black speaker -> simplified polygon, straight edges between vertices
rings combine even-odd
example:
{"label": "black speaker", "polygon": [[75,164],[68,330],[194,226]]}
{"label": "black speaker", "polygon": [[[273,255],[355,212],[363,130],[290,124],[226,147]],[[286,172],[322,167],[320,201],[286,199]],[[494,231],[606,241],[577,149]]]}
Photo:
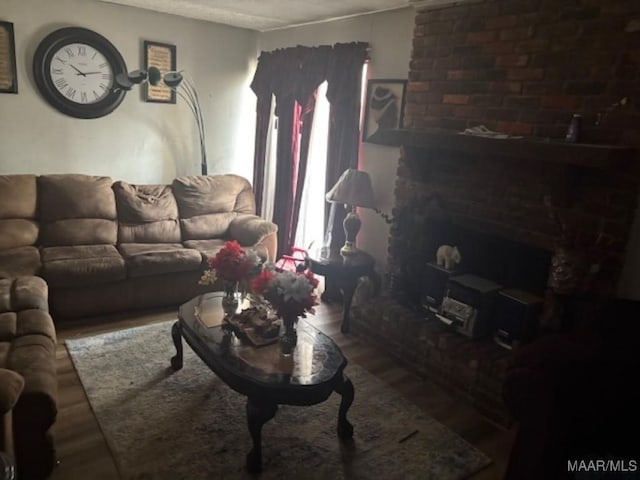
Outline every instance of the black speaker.
{"label": "black speaker", "polygon": [[493,337],[495,342],[504,347],[510,349],[517,343],[523,343],[531,340],[537,331],[539,319],[543,305],[543,298],[532,293],[517,289],[505,289],[498,293],[495,311],[494,326],[495,328]]}
{"label": "black speaker", "polygon": [[448,270],[443,267],[439,266],[434,262],[428,262],[423,272],[422,291],[421,299],[423,307],[433,311],[437,311],[441,305],[450,276],[460,273],[453,270]]}

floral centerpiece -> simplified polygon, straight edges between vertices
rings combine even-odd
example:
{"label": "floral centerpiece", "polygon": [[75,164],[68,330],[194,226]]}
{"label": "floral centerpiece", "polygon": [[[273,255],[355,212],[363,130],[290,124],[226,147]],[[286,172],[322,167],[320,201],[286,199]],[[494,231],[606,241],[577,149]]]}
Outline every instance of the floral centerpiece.
{"label": "floral centerpiece", "polygon": [[295,331],[295,323],[299,317],[306,317],[307,313],[315,313],[314,306],[318,304],[315,290],[318,285],[318,281],[311,271],[300,272],[288,271],[277,271],[273,265],[267,265],[253,281],[253,290],[271,304],[283,321],[285,333],[281,341],[284,353],[289,353],[295,344],[297,339]]}
{"label": "floral centerpiece", "polygon": [[262,265],[260,257],[253,251],[243,249],[237,241],[234,240],[225,242],[224,246],[217,253],[214,257],[207,259],[208,268],[203,273],[199,281],[200,285],[212,285],[219,277],[223,282],[226,296],[235,298],[235,294],[242,283],[247,288],[251,283],[251,279],[259,273]]}

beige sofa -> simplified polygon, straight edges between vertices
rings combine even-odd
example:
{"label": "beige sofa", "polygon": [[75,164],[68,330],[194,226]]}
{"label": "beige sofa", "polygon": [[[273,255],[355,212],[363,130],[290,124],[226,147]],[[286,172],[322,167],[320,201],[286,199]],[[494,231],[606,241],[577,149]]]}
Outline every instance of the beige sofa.
{"label": "beige sofa", "polygon": [[256,216],[253,191],[247,179],[234,175],[178,177],[169,185],[135,185],[105,177],[68,174],[64,175],[13,175],[0,177],[0,279],[35,274],[45,279],[49,287],[50,310],[57,324],[67,318],[98,315],[144,308],[177,305],[208,289],[198,284],[206,259],[216,253],[228,239],[235,239],[245,247],[254,249],[265,259],[274,260],[277,242],[275,225]]}
{"label": "beige sofa", "polygon": [[[70,174],[66,175],[0,175],[0,381],[0,432],[3,436],[0,448],[14,448],[20,479],[45,479],[55,464],[55,451],[51,432],[57,413],[57,385],[55,361],[56,334],[54,325],[71,317],[92,316],[152,307],[175,306],[215,286],[202,286],[198,283],[207,259],[215,254],[227,240],[234,239],[247,248],[253,249],[266,260],[274,260],[277,226],[256,216],[253,192],[247,179],[234,175],[225,175],[176,178],[171,185],[133,185],[105,177]],[[12,439],[6,438],[11,422],[13,427]]]}

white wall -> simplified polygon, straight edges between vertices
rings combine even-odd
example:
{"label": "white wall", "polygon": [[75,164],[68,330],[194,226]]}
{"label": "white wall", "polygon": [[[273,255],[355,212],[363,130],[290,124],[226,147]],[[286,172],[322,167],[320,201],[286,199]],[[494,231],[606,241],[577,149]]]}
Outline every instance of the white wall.
{"label": "white wall", "polygon": [[200,156],[195,123],[186,104],[179,97],[175,105],[147,103],[142,100],[140,87],[130,91],[117,109],[105,117],[87,120],[73,118],[58,112],[39,95],[32,74],[32,57],[40,40],[53,30],[66,26],[80,26],[94,30],[109,39],[119,50],[131,70],[142,67],[142,41],[151,40],[175,45],[177,49],[177,67],[189,72],[197,87],[205,120],[209,173],[239,173],[251,179],[253,167],[253,144],[255,113],[255,98],[248,86],[254,71],[257,54],[257,32],[89,0],[0,0],[0,19],[14,23],[19,94],[0,94],[0,173],[80,173],[105,175],[135,183],[166,183],[177,175],[200,174]]}
{"label": "white wall", "polygon": [[[387,78],[406,79],[408,75],[415,13],[412,8],[396,10],[325,23],[262,33],[259,38],[259,50],[270,51],[275,49],[299,45],[313,46],[355,41],[364,41],[369,43],[371,48],[368,78]],[[371,177],[379,208],[390,215],[394,200],[393,189],[394,189],[399,149],[367,143],[362,143],[359,169],[369,172]],[[369,209],[360,209],[362,227],[357,240],[358,246],[372,254],[376,260],[378,272],[382,273],[386,271],[387,252],[389,228],[379,215]]]}

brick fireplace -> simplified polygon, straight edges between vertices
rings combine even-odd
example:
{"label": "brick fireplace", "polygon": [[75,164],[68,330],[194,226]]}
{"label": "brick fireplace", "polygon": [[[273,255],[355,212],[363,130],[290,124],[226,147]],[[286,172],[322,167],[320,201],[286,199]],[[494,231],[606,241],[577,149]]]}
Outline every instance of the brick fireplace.
{"label": "brick fireplace", "polygon": [[[551,0],[491,0],[416,13],[403,129],[382,132],[375,142],[402,147],[396,176],[395,203],[388,252],[389,290],[370,305],[357,307],[353,325],[417,371],[465,395],[490,417],[503,422],[500,389],[510,352],[487,341],[472,341],[459,336],[437,323],[426,319],[419,307],[421,268],[435,257],[435,249],[451,228],[466,238],[490,239],[487,243],[500,246],[491,253],[488,264],[521,262],[531,281],[519,286],[543,295],[550,291],[547,283],[549,260],[562,244],[586,258],[592,274],[584,285],[586,292],[611,293],[618,280],[639,193],[638,156],[634,147],[640,146],[640,6],[637,1],[611,0],[555,1]],[[495,131],[523,137],[518,139],[479,138],[460,134],[465,128],[482,124]],[[575,112],[583,116],[583,137],[577,145],[563,141],[568,123]],[[474,251],[472,240],[462,252],[463,260],[488,257],[487,251]],[[523,282],[523,278],[493,269],[501,282]]]}
{"label": "brick fireplace", "polygon": [[[597,271],[601,283],[594,282],[588,288],[601,290],[615,285],[620,273],[630,227],[636,208],[638,181],[634,149],[617,146],[570,145],[532,140],[464,138],[457,134],[431,130],[420,132],[395,132],[395,137],[403,146],[396,180],[394,217],[389,244],[388,272],[394,289],[403,294],[407,303],[418,303],[420,266],[434,260],[437,247],[448,239],[442,229],[456,229],[458,238],[471,237],[462,251],[463,264],[478,263],[477,257],[493,256],[486,261],[493,264],[504,264],[505,269],[525,256],[535,257],[535,265],[523,261],[520,268],[535,271],[536,279],[510,278],[498,268],[481,267],[476,273],[492,276],[506,287],[526,288],[540,294],[545,291],[549,257],[562,245],[584,256]],[[486,243],[485,237],[500,243],[494,251],[475,251],[474,245]]]}

